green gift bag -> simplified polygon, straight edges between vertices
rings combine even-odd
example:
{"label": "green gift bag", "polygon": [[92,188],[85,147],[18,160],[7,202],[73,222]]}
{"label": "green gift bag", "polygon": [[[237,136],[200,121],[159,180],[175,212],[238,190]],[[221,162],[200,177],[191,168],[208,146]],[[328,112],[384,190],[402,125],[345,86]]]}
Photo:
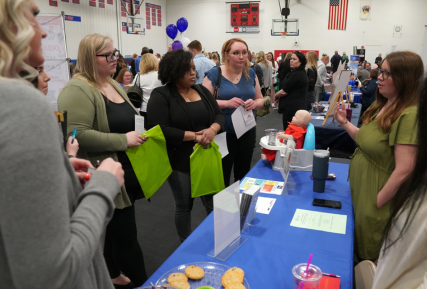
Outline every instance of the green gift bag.
{"label": "green gift bag", "polygon": [[190,157],[191,188],[191,194],[193,198],[205,195],[218,193],[225,188],[222,165],[222,157],[217,144],[212,140],[211,144],[205,149],[200,145],[198,145]]}
{"label": "green gift bag", "polygon": [[145,143],[140,146],[129,148],[126,152],[137,178],[144,193],[146,199],[149,199],[160,187],[166,180],[172,172],[172,169],[168,157],[165,138],[159,125],[158,125],[142,134],[143,137],[148,135],[149,139]]}

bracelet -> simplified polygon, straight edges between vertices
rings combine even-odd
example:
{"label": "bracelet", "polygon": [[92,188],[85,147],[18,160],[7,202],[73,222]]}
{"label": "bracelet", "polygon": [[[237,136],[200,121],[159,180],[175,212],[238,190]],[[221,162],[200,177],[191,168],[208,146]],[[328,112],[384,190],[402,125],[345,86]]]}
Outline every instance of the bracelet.
{"label": "bracelet", "polygon": [[343,122],[343,125],[347,124],[348,122],[347,118],[344,124]]}
{"label": "bracelet", "polygon": [[76,156],[70,155],[68,155],[68,158],[72,158]]}
{"label": "bracelet", "polygon": [[215,134],[217,134],[217,130],[215,130],[211,125],[210,128],[214,130]]}

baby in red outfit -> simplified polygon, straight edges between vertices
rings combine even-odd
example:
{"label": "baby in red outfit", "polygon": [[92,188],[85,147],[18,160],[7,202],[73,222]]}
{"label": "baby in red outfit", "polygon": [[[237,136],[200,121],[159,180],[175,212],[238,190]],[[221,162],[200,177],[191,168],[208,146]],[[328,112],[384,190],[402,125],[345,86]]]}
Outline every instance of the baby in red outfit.
{"label": "baby in red outfit", "polygon": [[[295,149],[299,149],[303,148],[304,140],[305,133],[307,132],[307,126],[311,120],[311,116],[309,112],[305,110],[298,110],[295,114],[291,122],[288,126],[284,133],[277,133],[277,137],[283,144],[283,140],[288,140],[290,136],[295,140],[296,144]],[[270,150],[263,148],[263,154],[261,154],[262,159],[272,161],[274,160],[276,154],[276,150]]]}

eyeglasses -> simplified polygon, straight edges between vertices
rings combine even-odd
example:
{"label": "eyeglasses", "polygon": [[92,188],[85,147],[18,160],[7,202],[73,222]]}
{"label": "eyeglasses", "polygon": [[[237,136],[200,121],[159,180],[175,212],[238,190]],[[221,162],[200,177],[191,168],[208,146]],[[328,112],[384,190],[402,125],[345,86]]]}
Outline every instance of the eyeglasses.
{"label": "eyeglasses", "polygon": [[390,76],[391,74],[392,73],[386,70],[383,70],[379,69],[379,74],[378,76],[382,74],[384,79],[388,79]]}
{"label": "eyeglasses", "polygon": [[244,51],[242,52],[236,52],[230,53],[233,55],[237,57],[241,55],[242,56],[244,57],[248,55],[248,52]]}
{"label": "eyeglasses", "polygon": [[97,55],[95,56],[101,57],[105,57],[107,62],[109,62],[113,61],[113,58],[116,57],[116,59],[119,57],[120,53],[120,51],[116,49],[113,53],[110,53],[101,55]]}

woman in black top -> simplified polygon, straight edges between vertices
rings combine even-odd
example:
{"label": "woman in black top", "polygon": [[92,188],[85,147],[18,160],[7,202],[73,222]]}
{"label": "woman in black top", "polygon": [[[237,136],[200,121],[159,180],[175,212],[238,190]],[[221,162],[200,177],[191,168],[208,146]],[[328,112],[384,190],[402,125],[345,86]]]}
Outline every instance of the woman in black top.
{"label": "woman in black top", "polygon": [[[196,74],[192,53],[180,49],[165,54],[159,65],[159,78],[165,86],[154,89],[148,102],[147,115],[150,126],[160,125],[166,140],[168,155],[173,171],[168,180],[175,199],[175,223],[179,237],[182,242],[191,234],[191,213],[193,202],[191,195],[190,164],[190,157],[196,142],[206,147],[224,125],[224,116],[213,96],[206,88],[200,85],[194,85]],[[201,196],[201,198],[208,214],[213,210],[213,195]]]}
{"label": "woman in black top", "polygon": [[279,87],[279,91],[282,87],[282,84],[284,80],[291,71],[290,62],[291,57],[292,53],[288,52],[285,57],[281,62],[278,69]]}
{"label": "woman in black top", "polygon": [[305,69],[307,61],[303,53],[296,50],[291,57],[290,63],[291,71],[283,82],[282,88],[276,95],[276,102],[279,102],[278,112],[283,115],[283,129],[286,130],[288,123],[292,121],[292,118],[295,114],[297,110],[306,109],[306,96],[308,89],[308,78]]}

